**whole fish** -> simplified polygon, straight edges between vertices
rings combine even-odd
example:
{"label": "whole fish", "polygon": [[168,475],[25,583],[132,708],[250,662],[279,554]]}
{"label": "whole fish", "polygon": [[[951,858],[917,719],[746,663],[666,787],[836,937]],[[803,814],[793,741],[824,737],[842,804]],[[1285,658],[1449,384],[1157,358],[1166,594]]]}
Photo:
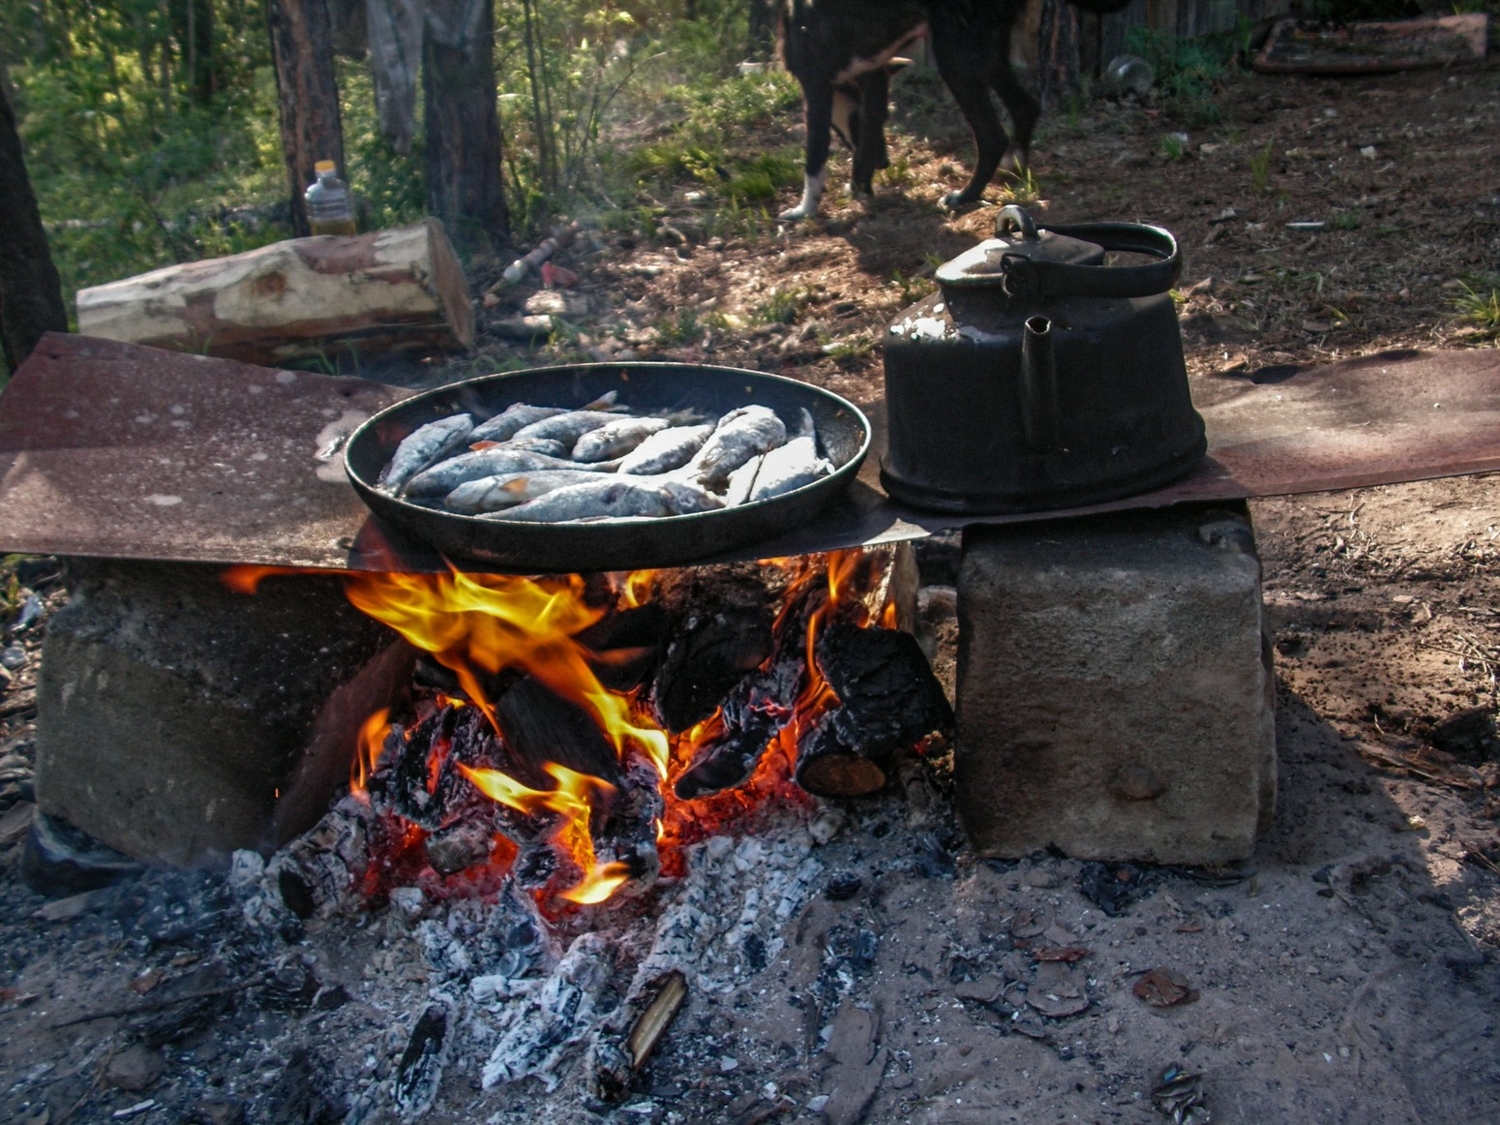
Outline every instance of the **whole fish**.
{"label": "whole fish", "polygon": [[724,498],[726,507],[733,507],[748,502],[752,492],[761,467],[767,455],[761,454],[752,458],[729,475]]}
{"label": "whole fish", "polygon": [[[571,461],[502,445],[483,450],[464,453],[434,465],[413,477],[407,485],[403,495],[413,499],[445,497],[462,483],[501,473],[564,469],[576,470],[581,467]],[[602,463],[594,468],[596,472],[605,471],[612,463]]]}
{"label": "whole fish", "polygon": [[518,403],[508,407],[502,412],[479,424],[471,435],[471,441],[485,441],[504,442],[509,440],[524,426],[567,412],[566,407],[542,407]]}
{"label": "whole fish", "polygon": [[668,428],[671,424],[667,419],[658,417],[620,417],[579,437],[571,452],[572,459],[581,462],[596,462],[625,456],[630,453],[649,437]]}
{"label": "whole fish", "polygon": [[503,446],[507,448],[535,452],[564,459],[568,458],[569,448],[562,443],[554,440],[530,438],[526,439],[515,439],[503,442],[495,441],[474,441],[472,434],[469,448],[474,451]]}
{"label": "whole fish", "polygon": [[599,474],[585,469],[545,470],[526,473],[504,473],[472,480],[458,486],[444,498],[443,506],[452,511],[465,514],[481,514],[515,506],[538,497],[558,488],[600,479]]}
{"label": "whole fish", "polygon": [[559,522],[638,517],[656,518],[712,510],[722,507],[722,501],[703,489],[684,481],[610,476],[589,482],[562,487],[518,506],[493,513],[486,518],[528,522]]}
{"label": "whole fish", "polygon": [[681,467],[689,462],[716,428],[716,422],[698,425],[676,426],[661,430],[649,436],[622,459],[619,472],[641,475],[650,475],[667,472]]}
{"label": "whole fish", "polygon": [[767,499],[787,493],[831,474],[834,470],[832,463],[818,455],[815,425],[810,413],[804,408],[800,412],[798,433],[784,444],[767,452],[762,460],[749,496],[751,502]]}
{"label": "whole fish", "polygon": [[[539,406],[517,403],[510,406],[500,413],[479,424],[471,436],[471,441],[509,441],[525,426],[569,412],[571,408]],[[593,402],[586,405],[583,409],[604,411],[613,408],[618,392],[611,391]]]}
{"label": "whole fish", "polygon": [[473,417],[466,413],[434,421],[419,427],[399,443],[390,462],[382,473],[377,483],[387,491],[399,494],[404,485],[428,466],[462,448],[468,440],[473,429]]}
{"label": "whole fish", "polygon": [[787,493],[833,473],[833,464],[817,454],[815,439],[808,437],[796,437],[787,443],[768,452],[764,456],[749,496],[751,502],[767,499]]}
{"label": "whole fish", "polygon": [[750,405],[730,412],[721,418],[715,431],[706,441],[690,464],[692,473],[700,483],[716,491],[723,487],[731,473],[753,457],[781,445],[786,439],[786,427],[775,412],[764,406]]}
{"label": "whole fish", "polygon": [[523,427],[513,435],[514,439],[539,438],[558,440],[571,447],[586,433],[603,426],[619,417],[617,413],[599,410],[582,409],[567,412],[535,422]]}

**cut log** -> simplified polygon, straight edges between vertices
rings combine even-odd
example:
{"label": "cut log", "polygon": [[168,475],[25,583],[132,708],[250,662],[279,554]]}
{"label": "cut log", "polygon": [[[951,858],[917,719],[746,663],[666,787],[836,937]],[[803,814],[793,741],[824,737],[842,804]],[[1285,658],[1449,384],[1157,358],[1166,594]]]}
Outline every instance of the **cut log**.
{"label": "cut log", "polygon": [[542,767],[549,761],[574,771],[599,778],[616,787],[623,783],[623,772],[614,749],[589,713],[554,693],[529,676],[512,686],[499,701],[496,714],[504,737],[513,776],[531,788],[550,789],[555,786]]}
{"label": "cut log", "polygon": [[816,651],[819,668],[842,703],[800,741],[795,779],[804,789],[822,796],[847,797],[867,795],[882,788],[892,774],[897,756],[929,733],[952,726],[953,712],[916,639],[908,633],[880,628],[863,629],[846,624],[834,624],[820,636]]}
{"label": "cut log", "polygon": [[356,236],[321,236],[280,242],[238,255],[177,265],[78,292],[79,330],[82,334],[269,365],[344,352],[462,350],[473,344],[474,330],[472,307],[460,265],[440,221],[431,218],[414,226]]}

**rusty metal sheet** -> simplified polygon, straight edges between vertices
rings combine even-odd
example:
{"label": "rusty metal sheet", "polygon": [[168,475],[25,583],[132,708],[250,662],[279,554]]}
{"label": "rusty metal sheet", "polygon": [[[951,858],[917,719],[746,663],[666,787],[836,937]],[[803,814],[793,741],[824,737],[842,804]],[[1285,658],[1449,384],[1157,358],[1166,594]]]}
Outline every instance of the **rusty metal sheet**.
{"label": "rusty metal sheet", "polygon": [[[322,461],[339,429],[414,392],[367,381],[273,370],[78,337],[48,336],[0,397],[0,550],[72,555],[353,569],[439,569],[443,561],[422,545],[403,540],[369,516],[333,459]],[[884,430],[883,403],[863,406],[876,428],[876,444],[849,496],[806,527],[720,559],[785,556],[916,538],[968,523],[1011,523],[1175,504],[1330,490],[1500,470],[1500,350],[1390,352],[1324,366],[1202,376],[1191,381],[1194,400],[1208,427],[1209,452],[1202,464],[1183,481],[1152,492],[1088,508],[978,518],[914,510],[891,502],[879,488],[878,465]]]}
{"label": "rusty metal sheet", "polygon": [[361,380],[285,371],[78,336],[48,334],[0,394],[0,545],[4,550],[69,555],[325,567],[343,567],[367,511],[345,479],[335,439],[382,408],[412,392]]}

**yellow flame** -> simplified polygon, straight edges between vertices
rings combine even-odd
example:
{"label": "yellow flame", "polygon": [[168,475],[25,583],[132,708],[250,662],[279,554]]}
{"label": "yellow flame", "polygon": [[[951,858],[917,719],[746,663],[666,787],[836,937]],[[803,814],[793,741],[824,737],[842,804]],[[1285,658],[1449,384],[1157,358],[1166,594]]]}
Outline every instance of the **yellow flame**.
{"label": "yellow flame", "polygon": [[[493,673],[503,668],[520,668],[558,695],[590,712],[623,761],[628,744],[639,746],[663,777],[669,760],[668,737],[659,729],[635,723],[630,699],[602,687],[589,664],[590,651],[573,637],[605,616],[607,609],[587,604],[584,580],[577,575],[536,578],[496,575],[473,575],[457,571],[437,575],[378,573],[350,575],[347,596],[357,608],[392,627],[455,673],[466,694],[481,708],[497,731],[500,727],[475,670]],[[631,574],[627,591],[637,578]]]}
{"label": "yellow flame", "polygon": [[629,877],[629,866],[622,862],[615,861],[596,866],[577,886],[559,895],[562,899],[581,905],[594,905],[606,901]]}
{"label": "yellow flame", "polygon": [[351,765],[350,789],[355,795],[366,796],[369,776],[375,771],[384,748],[385,740],[390,731],[389,708],[381,708],[371,714],[361,725],[357,740],[357,750]]}

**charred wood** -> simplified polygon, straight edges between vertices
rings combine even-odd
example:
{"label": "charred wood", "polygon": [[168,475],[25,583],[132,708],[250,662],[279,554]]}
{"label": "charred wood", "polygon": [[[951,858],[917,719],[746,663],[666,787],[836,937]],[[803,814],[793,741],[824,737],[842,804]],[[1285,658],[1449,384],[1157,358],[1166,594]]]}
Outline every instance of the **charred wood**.
{"label": "charred wood", "polygon": [[843,797],[867,795],[883,787],[892,775],[898,756],[927,734],[951,726],[954,714],[915,637],[903,632],[879,628],[862,629],[846,624],[829,625],[817,641],[816,656],[821,671],[841,703],[800,741],[795,778],[803,788],[822,796]]}
{"label": "charred wood", "polygon": [[723,705],[720,718],[722,732],[704,742],[675,783],[674,790],[679,799],[689,800],[741,785],[752,776],[770,742],[794,715],[787,701],[794,698],[801,665],[788,662],[767,672],[760,672],[740,682]]}
{"label": "charred wood", "polygon": [[430,1108],[440,1087],[443,1071],[451,1050],[451,1038],[448,1033],[451,1015],[449,1008],[440,1002],[429,1005],[414,1026],[410,1038],[399,1062],[393,1086],[393,1100],[398,1114],[404,1121],[415,1121]]}
{"label": "charred wood", "polygon": [[649,981],[638,991],[631,994],[605,1022],[593,1046],[589,1077],[591,1090],[596,1096],[616,1101],[628,1092],[636,1076],[667,1031],[686,999],[688,990],[685,975],[679,970],[672,970]]}
{"label": "charred wood", "polygon": [[511,687],[497,704],[497,718],[504,735],[509,762],[517,779],[534,788],[549,789],[554,785],[541,766],[550,761],[574,771],[602,779],[615,787],[624,780],[616,751],[587,711],[558,695],[537,680],[528,676]]}

